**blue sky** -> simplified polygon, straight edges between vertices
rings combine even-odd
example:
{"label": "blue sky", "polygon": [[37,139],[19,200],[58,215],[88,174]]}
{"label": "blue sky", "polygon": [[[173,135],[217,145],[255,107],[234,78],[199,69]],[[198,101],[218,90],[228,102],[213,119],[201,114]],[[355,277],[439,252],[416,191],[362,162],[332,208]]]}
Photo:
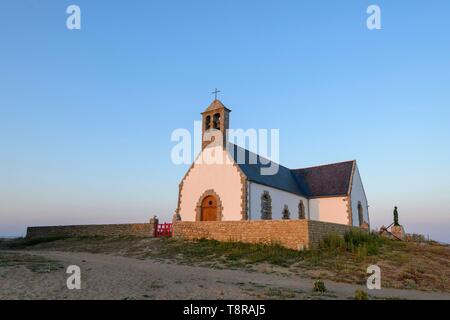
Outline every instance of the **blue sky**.
{"label": "blue sky", "polygon": [[[373,227],[390,224],[394,205],[399,206],[401,222],[409,232],[428,234],[438,240],[450,242],[450,26],[448,19],[450,4],[447,0],[423,1],[214,1],[61,1],[18,0],[1,3],[0,15],[0,236],[24,235],[26,225],[130,222],[145,221],[155,214],[163,220],[170,220],[177,203],[178,184],[188,166],[173,165],[170,158],[172,130],[179,128],[193,129],[193,123],[212,99],[210,92],[216,87],[222,89],[221,100],[232,109],[231,126],[235,128],[280,128],[280,162],[287,167],[296,168],[353,159],[357,159],[368,197]],[[80,5],[82,14],[82,30],[73,32],[66,28],[66,7],[71,4]],[[371,31],[366,28],[366,9],[371,4],[379,4],[382,14],[382,30]]]}

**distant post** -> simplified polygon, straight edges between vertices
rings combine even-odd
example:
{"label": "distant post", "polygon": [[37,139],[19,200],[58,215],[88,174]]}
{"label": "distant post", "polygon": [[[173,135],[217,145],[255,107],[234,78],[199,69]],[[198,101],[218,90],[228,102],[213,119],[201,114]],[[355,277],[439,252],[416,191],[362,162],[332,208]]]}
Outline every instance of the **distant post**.
{"label": "distant post", "polygon": [[159,221],[156,215],[154,217],[150,219],[149,224],[150,222],[151,227],[153,230],[153,236],[156,237],[157,230],[159,222]]}

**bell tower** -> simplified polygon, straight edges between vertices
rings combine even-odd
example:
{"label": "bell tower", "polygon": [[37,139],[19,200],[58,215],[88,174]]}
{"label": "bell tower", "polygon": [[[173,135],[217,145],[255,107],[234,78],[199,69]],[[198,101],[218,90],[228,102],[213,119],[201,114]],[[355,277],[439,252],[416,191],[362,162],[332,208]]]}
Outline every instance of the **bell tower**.
{"label": "bell tower", "polygon": [[213,141],[204,135],[208,133],[214,134],[214,130],[219,130],[222,134],[222,144],[225,149],[228,139],[229,119],[229,115],[231,110],[224,106],[221,101],[216,98],[206,109],[202,114],[202,150],[206,148]]}

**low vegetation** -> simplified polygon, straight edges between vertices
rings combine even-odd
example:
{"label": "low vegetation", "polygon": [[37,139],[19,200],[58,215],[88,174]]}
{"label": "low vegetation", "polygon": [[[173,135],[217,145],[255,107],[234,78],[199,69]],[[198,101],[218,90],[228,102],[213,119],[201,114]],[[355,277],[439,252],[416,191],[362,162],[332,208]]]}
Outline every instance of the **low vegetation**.
{"label": "low vegetation", "polygon": [[295,292],[292,290],[286,289],[272,288],[268,288],[268,289],[265,293],[266,298],[269,299],[277,299],[284,300],[291,299],[295,299],[297,296],[296,292]]}
{"label": "low vegetation", "polygon": [[0,243],[0,249],[6,247],[10,249],[16,249],[18,250],[33,246],[40,244],[53,242],[55,241],[67,239],[69,237],[56,236],[53,236],[49,237],[36,238],[32,239],[25,238],[9,239],[11,240],[3,239]]}
{"label": "low vegetation", "polygon": [[369,300],[369,296],[368,296],[367,292],[366,292],[362,290],[356,290],[355,293],[354,300]]}
{"label": "low vegetation", "polygon": [[301,257],[301,253],[293,250],[287,249],[277,244],[247,244],[236,242],[221,242],[213,240],[201,240],[194,242],[187,242],[174,239],[163,239],[164,245],[160,246],[158,250],[149,253],[149,257],[161,259],[161,258],[170,259],[181,257],[185,262],[192,263],[199,263],[209,261],[216,263],[219,262],[229,267],[243,267],[250,265],[261,263],[266,263],[277,266],[288,267]]}
{"label": "low vegetation", "polygon": [[324,282],[321,280],[317,280],[314,282],[313,291],[314,292],[322,294],[328,291],[327,290],[327,289]]}
{"label": "low vegetation", "polygon": [[369,265],[378,265],[382,270],[382,286],[406,289],[433,290],[450,292],[450,246],[427,242],[402,242],[385,239],[376,234],[353,231],[343,235],[331,234],[323,240],[318,248],[311,250],[299,251],[287,249],[277,244],[247,244],[232,242],[220,242],[211,240],[185,241],[179,239],[165,238],[156,239],[129,237],[96,237],[66,238],[56,237],[33,240],[18,239],[0,242],[0,249],[45,250],[71,251],[110,254],[175,263],[226,269],[244,269],[250,272],[262,272],[283,275],[294,275],[349,283],[364,284],[368,276],[366,272]]}
{"label": "low vegetation", "polygon": [[25,254],[12,252],[0,252],[0,268],[11,267],[25,267],[33,272],[42,273],[48,273],[63,268],[62,265],[55,261],[49,260],[42,257],[29,254]]}
{"label": "low vegetation", "polygon": [[387,243],[388,240],[374,233],[370,233],[359,230],[352,230],[345,233],[343,237],[341,235],[332,233],[323,239],[320,245],[320,249],[332,252],[341,252],[346,251],[355,254],[359,259],[363,259],[369,255],[377,255],[383,245]]}

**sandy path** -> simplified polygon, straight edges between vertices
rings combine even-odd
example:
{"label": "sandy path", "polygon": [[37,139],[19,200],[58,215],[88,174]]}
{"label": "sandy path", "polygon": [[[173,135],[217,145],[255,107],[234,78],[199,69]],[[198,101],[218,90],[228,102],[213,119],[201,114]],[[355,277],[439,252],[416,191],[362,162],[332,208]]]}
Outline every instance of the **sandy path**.
{"label": "sandy path", "polygon": [[[6,267],[0,268],[0,299],[228,299],[283,298],[283,295],[266,294],[274,290],[291,292],[288,298],[305,299],[318,298],[311,295],[313,280],[296,277],[288,277],[259,273],[253,273],[237,270],[219,270],[215,269],[162,263],[149,260],[144,260],[99,254],[64,252],[33,252],[27,251],[23,253],[38,255],[61,262],[65,268],[51,273],[34,273],[23,267]],[[369,295],[381,297],[415,299],[450,299],[450,294],[409,290],[385,289],[377,291],[370,291]],[[325,281],[326,286],[334,296],[322,298],[345,299],[353,296],[356,289],[367,289],[362,286],[335,283],[330,281]],[[66,286],[67,275],[64,269],[70,265],[77,265],[81,267],[82,290],[68,290]]]}

